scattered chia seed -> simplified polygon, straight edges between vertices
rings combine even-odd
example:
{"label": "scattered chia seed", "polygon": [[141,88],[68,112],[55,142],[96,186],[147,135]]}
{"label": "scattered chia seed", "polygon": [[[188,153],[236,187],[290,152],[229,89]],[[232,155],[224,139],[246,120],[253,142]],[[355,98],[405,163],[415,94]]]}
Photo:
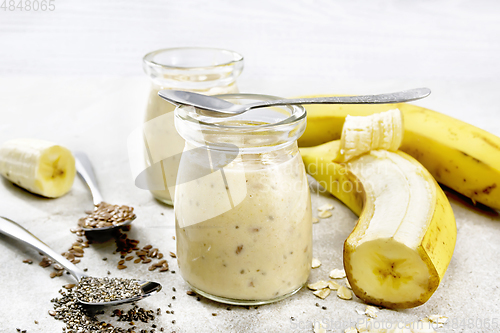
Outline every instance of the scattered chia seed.
{"label": "scattered chia seed", "polygon": [[[89,314],[82,305],[78,303],[76,293],[72,290],[65,291],[61,290],[58,292],[63,296],[51,300],[55,310],[50,310],[49,314],[58,320],[62,321],[67,325],[61,331],[65,333],[81,333],[85,332],[100,333],[121,333],[139,332],[150,332],[144,329],[140,330],[135,326],[130,329],[116,327],[111,324],[100,320],[95,316],[105,312],[101,310],[94,314]],[[139,322],[148,323],[155,320],[155,315],[153,310],[146,310],[135,305],[131,309],[126,312],[120,309],[115,309],[111,315],[118,321],[132,323],[132,326]],[[164,331],[164,328],[160,328],[159,331]]]}
{"label": "scattered chia seed", "polygon": [[129,298],[141,295],[142,294],[142,290],[139,284],[134,280],[119,278],[107,278],[83,277],[78,285],[75,289],[75,294],[79,300],[91,303],[100,303]]}

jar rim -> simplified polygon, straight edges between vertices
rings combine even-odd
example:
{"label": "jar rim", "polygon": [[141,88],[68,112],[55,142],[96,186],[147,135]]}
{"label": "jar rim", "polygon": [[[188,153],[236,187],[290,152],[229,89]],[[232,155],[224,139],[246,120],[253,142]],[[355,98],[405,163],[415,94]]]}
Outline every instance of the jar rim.
{"label": "jar rim", "polygon": [[[287,108],[292,111],[289,117],[275,123],[255,125],[243,125],[233,126],[221,123],[205,121],[204,119],[196,116],[200,114],[196,111],[188,113],[184,113],[182,119],[197,123],[204,126],[221,129],[229,129],[256,130],[273,128],[279,126],[290,125],[305,119],[307,114],[306,109],[301,105],[292,105],[289,104],[280,106]],[[244,99],[267,100],[280,100],[284,98],[271,95],[247,93],[234,93],[232,94],[227,94],[215,95],[214,97],[226,99]],[[228,117],[222,118],[205,116],[206,118],[215,120],[224,119],[230,119],[235,117]],[[185,109],[185,108],[181,106],[176,108],[176,110]],[[272,107],[262,107],[261,109],[267,109]]]}
{"label": "jar rim", "polygon": [[[175,110],[175,126],[178,132],[186,141],[218,150],[234,151],[235,147],[242,153],[257,153],[275,150],[285,147],[293,143],[303,134],[306,124],[306,109],[300,105],[280,105],[272,107],[268,106],[260,108],[255,108],[241,114],[229,117],[215,117],[208,115],[204,115],[202,111],[191,107],[178,106]],[[239,93],[235,94],[216,95],[217,97],[232,100],[238,99],[254,101],[259,100],[274,100],[283,98],[268,95]]]}
{"label": "jar rim", "polygon": [[[166,48],[160,49],[147,53],[143,58],[144,63],[150,66],[159,67],[167,69],[186,70],[186,69],[199,70],[229,66],[243,62],[244,58],[240,53],[230,50],[220,48],[202,47],[177,47],[175,48]],[[175,52],[177,51],[214,51],[227,54],[232,56],[232,60],[204,66],[184,66],[163,64],[154,60],[156,56],[160,54],[164,54],[168,52]]]}

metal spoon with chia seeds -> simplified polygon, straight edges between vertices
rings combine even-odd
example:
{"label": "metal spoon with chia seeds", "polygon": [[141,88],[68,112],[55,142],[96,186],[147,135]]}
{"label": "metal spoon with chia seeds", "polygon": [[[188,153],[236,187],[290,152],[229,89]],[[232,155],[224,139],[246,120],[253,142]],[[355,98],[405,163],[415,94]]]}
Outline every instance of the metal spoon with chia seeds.
{"label": "metal spoon with chia seeds", "polygon": [[[78,286],[82,297],[78,297],[78,301],[82,304],[90,306],[112,306],[126,303],[135,302],[152,295],[160,291],[162,287],[159,283],[147,281],[116,279],[105,278],[101,279],[92,277],[86,274],[76,266],[59,254],[17,223],[7,218],[0,216],[0,233],[17,240],[27,245],[48,256],[65,268],[82,286]],[[111,283],[121,289],[115,293],[111,293],[111,297],[99,297],[92,287],[101,288],[108,288]],[[123,288],[130,288],[130,290],[123,290]],[[136,289],[138,284],[140,290]],[[90,293],[85,296],[85,292]],[[114,299],[108,301],[107,299]]]}
{"label": "metal spoon with chia seeds", "polygon": [[135,217],[130,207],[122,206],[121,207],[110,205],[104,202],[97,185],[97,180],[93,171],[92,165],[88,157],[85,153],[77,151],[78,152],[73,152],[75,159],[76,169],[78,174],[82,180],[89,188],[92,196],[95,208],[96,218],[101,218],[99,223],[103,226],[96,225],[92,227],[87,227],[84,225],[80,226],[85,232],[106,231],[111,231],[111,229],[118,228],[131,224]]}

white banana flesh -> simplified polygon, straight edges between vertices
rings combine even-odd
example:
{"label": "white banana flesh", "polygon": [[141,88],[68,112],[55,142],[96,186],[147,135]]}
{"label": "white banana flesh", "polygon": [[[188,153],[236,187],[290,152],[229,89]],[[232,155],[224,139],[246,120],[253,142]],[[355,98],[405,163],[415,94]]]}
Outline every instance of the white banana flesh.
{"label": "white banana flesh", "polygon": [[355,157],[366,153],[372,150],[381,149],[391,151],[396,151],[402,143],[404,131],[402,112],[398,109],[391,110],[367,116],[353,116],[347,115],[342,129],[341,142],[341,154],[346,162]]}
{"label": "white banana flesh", "polygon": [[71,188],[76,174],[75,160],[70,150],[48,141],[33,139],[15,139],[5,142],[0,148],[0,174],[12,182],[25,189],[33,193],[52,198],[60,197],[68,192]]}

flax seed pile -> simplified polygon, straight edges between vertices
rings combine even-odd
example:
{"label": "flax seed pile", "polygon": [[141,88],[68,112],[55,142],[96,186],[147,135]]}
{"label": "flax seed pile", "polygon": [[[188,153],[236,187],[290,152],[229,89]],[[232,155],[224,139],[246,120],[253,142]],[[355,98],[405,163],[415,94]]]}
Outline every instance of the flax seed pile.
{"label": "flax seed pile", "polygon": [[159,272],[165,272],[169,270],[168,262],[164,259],[161,259],[165,256],[159,250],[151,245],[147,245],[141,248],[138,248],[139,240],[129,239],[127,235],[118,230],[115,234],[116,249],[114,253],[120,253],[121,259],[118,263],[117,268],[120,270],[127,268],[126,263],[131,261],[135,264],[151,264],[148,268],[149,272],[158,269]]}
{"label": "flax seed pile", "polygon": [[128,220],[137,218],[133,211],[135,208],[123,205],[121,206],[117,205],[113,205],[105,202],[102,202],[95,206],[95,210],[86,212],[87,216],[79,219],[78,224],[81,228],[87,229],[109,227],[113,226],[118,225]]}
{"label": "flax seed pile", "polygon": [[[116,249],[113,254],[120,253],[121,257],[116,267],[120,270],[127,268],[127,262],[133,261],[134,264],[149,264],[148,271],[157,271],[162,273],[169,271],[169,266],[167,260],[163,259],[164,255],[158,248],[155,248],[151,245],[146,245],[140,249],[138,246],[140,240],[130,239],[125,232],[130,231],[131,226],[129,225],[112,231],[112,236],[116,244]],[[98,219],[104,218],[117,219],[113,222],[120,223],[128,219],[135,218],[133,211],[133,207],[112,205],[103,202],[97,206],[99,210],[87,212],[88,216],[80,219],[78,226],[69,230],[78,236],[76,240],[68,250],[62,253],[64,257],[74,264],[78,264],[84,255],[84,249],[89,247],[92,241],[86,237],[82,224],[93,219],[97,216]],[[64,268],[57,264],[53,265],[54,271],[49,274],[51,278],[62,276],[64,272]],[[54,261],[40,253],[43,257],[39,265],[44,268],[51,267]],[[27,264],[32,264],[34,260],[26,259],[22,261]],[[175,254],[171,252],[170,256],[175,258]],[[103,221],[99,220],[97,227]],[[85,267],[84,271],[88,271]],[[107,258],[102,259],[107,261]],[[170,272],[175,274],[175,271]]]}

